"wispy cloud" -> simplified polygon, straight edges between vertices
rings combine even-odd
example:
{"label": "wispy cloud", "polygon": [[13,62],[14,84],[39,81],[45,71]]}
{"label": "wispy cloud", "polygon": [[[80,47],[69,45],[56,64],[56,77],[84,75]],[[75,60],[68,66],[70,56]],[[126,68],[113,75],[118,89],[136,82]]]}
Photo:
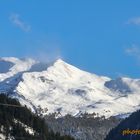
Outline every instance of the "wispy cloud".
{"label": "wispy cloud", "polygon": [[41,52],[41,51],[35,54],[36,55],[31,54],[33,55],[30,55],[30,57],[40,61],[40,62],[44,63],[48,63],[48,64],[55,61],[55,60],[59,59],[63,59],[60,53],[59,51],[58,53],[58,50],[53,51],[55,52],[44,52],[46,51]]}
{"label": "wispy cloud", "polygon": [[21,19],[19,14],[15,13],[14,13],[12,14],[11,14],[9,18],[12,23],[25,32],[29,32],[31,30],[31,26]]}
{"label": "wispy cloud", "polygon": [[135,44],[134,44],[129,48],[125,49],[125,53],[126,53],[131,56],[134,56],[139,62],[140,60],[140,47]]}
{"label": "wispy cloud", "polygon": [[[32,58],[36,60],[38,60],[43,63],[49,63],[53,62],[58,59],[64,59],[64,55],[62,54],[61,47],[60,43],[59,43],[56,41],[49,42],[47,39],[48,38],[43,39],[35,40],[34,44],[33,42],[29,42],[31,43],[26,46],[29,48],[25,55],[26,55],[27,58],[31,57]],[[31,47],[32,46],[34,47]]]}
{"label": "wispy cloud", "polygon": [[126,22],[127,24],[140,25],[140,17],[133,17],[135,18],[131,18]]}

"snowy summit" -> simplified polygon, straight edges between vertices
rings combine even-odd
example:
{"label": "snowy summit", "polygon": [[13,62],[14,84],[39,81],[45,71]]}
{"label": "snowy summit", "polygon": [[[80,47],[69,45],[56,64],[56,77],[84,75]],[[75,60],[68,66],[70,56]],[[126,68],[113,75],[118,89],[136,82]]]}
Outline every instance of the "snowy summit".
{"label": "snowy summit", "polygon": [[0,92],[8,94],[13,98],[17,98],[21,103],[21,104],[25,105],[34,111],[40,110],[43,115],[56,112],[63,116],[69,114],[76,116],[86,112],[89,113],[97,112],[99,116],[105,115],[106,117],[122,115],[128,114],[133,112],[140,108],[140,79],[133,79],[124,77],[115,79],[115,80],[108,77],[100,76],[83,71],[67,63],[60,59],[51,64],[47,64],[31,59],[21,59],[10,57],[0,58]]}

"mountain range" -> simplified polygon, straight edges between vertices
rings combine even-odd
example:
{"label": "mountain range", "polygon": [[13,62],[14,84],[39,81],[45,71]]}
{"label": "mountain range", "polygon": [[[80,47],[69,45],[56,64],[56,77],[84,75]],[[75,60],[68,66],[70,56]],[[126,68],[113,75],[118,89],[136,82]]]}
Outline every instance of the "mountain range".
{"label": "mountain range", "polygon": [[58,117],[64,116],[68,114],[75,116],[79,116],[83,113],[88,113],[90,114],[94,112],[98,116],[104,116],[108,118],[112,116],[125,117],[137,110],[140,109],[140,79],[134,79],[127,77],[119,77],[115,79],[110,78],[105,76],[101,76],[81,70],[71,65],[60,59],[50,63],[46,63],[35,60],[30,58],[22,59],[17,58],[13,57],[4,57],[0,59],[0,93],[8,94],[11,97],[17,99],[22,105],[26,105],[33,112],[35,112],[44,116],[45,115],[54,113],[58,113]]}

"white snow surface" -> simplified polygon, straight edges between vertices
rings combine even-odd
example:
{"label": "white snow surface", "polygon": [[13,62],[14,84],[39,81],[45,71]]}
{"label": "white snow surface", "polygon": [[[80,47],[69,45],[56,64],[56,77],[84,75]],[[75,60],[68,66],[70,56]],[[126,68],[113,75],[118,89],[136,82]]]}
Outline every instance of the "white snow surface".
{"label": "white snow surface", "polygon": [[32,135],[35,136],[33,135],[37,132],[34,130],[32,130],[34,129],[30,127],[20,121],[16,119],[14,119],[14,121],[16,124],[20,124],[25,130],[25,131],[31,135]]}
{"label": "white snow surface", "polygon": [[72,114],[70,115],[76,116],[81,113],[94,113],[92,112],[98,113],[99,116],[105,115],[106,117],[122,115],[123,114],[128,114],[140,109],[140,79],[135,79],[124,77],[118,78],[114,80],[108,77],[100,76],[83,71],[67,63],[60,59],[56,60],[52,65],[45,69],[41,71],[30,71],[32,66],[40,62],[30,59],[21,59],[10,57],[12,58],[1,58],[0,61],[3,60],[6,62],[11,62],[15,65],[10,68],[8,72],[4,73],[0,73],[0,91],[13,92],[12,97],[17,98],[21,103],[21,104],[25,105],[33,110],[41,107],[43,115],[51,113],[58,112],[63,116],[67,114]]}
{"label": "white snow surface", "polygon": [[0,133],[0,140],[5,140],[6,139],[4,134]]}
{"label": "white snow surface", "polygon": [[[23,72],[29,70],[32,66],[33,65],[38,62],[35,61],[35,60],[28,58],[30,59],[20,59],[13,57],[2,57],[4,58],[0,58],[0,61],[5,61],[5,63],[11,62],[12,64],[13,62],[13,67],[9,69],[9,71],[5,73],[0,73],[0,81],[4,81],[4,80],[13,76],[20,72]],[[0,69],[4,66],[0,66],[1,67]]]}

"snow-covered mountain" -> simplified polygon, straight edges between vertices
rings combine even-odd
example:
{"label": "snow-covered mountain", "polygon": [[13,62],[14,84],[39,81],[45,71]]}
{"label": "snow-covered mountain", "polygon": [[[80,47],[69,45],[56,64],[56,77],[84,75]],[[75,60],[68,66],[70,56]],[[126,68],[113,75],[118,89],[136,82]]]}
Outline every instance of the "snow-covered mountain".
{"label": "snow-covered mountain", "polygon": [[0,92],[10,94],[12,98],[17,98],[22,104],[27,106],[33,110],[31,111],[40,110],[43,115],[56,112],[63,116],[67,114],[70,114],[75,116],[85,112],[92,113],[94,112],[100,115],[105,115],[106,117],[127,114],[131,113],[140,108],[140,79],[122,78],[112,79],[108,77],[100,76],[83,71],[59,59],[54,62],[49,64],[45,64],[35,60],[31,59],[21,59],[10,57],[6,58],[0,58]]}

